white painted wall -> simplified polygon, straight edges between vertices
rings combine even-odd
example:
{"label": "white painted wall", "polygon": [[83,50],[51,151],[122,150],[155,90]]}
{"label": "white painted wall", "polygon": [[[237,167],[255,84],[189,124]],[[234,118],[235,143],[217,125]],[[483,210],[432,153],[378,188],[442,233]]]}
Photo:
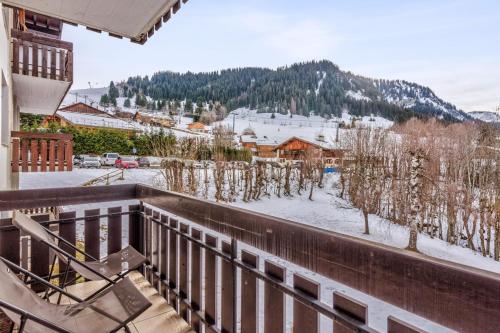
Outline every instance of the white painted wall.
{"label": "white painted wall", "polygon": [[10,162],[10,133],[14,128],[14,112],[12,90],[12,77],[10,65],[10,52],[11,48],[9,40],[8,33],[12,26],[12,10],[4,8],[2,8],[0,15],[0,86],[3,86],[0,90],[0,111],[5,114],[0,115],[0,137],[5,139],[0,141],[0,190],[4,190],[18,187],[17,180],[12,178]]}

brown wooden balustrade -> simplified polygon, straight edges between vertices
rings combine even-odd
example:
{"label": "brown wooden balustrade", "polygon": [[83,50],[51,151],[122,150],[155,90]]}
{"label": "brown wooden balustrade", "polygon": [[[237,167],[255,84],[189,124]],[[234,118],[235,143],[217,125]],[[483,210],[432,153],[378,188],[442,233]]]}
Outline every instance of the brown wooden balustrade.
{"label": "brown wooden balustrade", "polygon": [[73,153],[73,138],[71,134],[54,134],[22,132],[11,131],[12,143],[12,172],[41,172],[72,171],[73,165],[72,159]]}
{"label": "brown wooden balustrade", "polygon": [[[143,268],[143,273],[152,284],[197,332],[256,332],[261,325],[266,333],[283,332],[287,307],[285,295],[294,299],[292,321],[294,332],[319,333],[318,315],[328,316],[335,332],[377,332],[369,326],[367,305],[344,293],[332,291],[333,306],[321,302],[319,283],[308,279],[300,273],[293,273],[293,283],[287,283],[285,277],[288,269],[270,258],[274,256],[325,276],[460,332],[497,332],[500,325],[500,275],[425,256],[281,219],[141,185],[116,185],[109,186],[10,191],[0,192],[0,211],[107,202],[105,210],[82,208],[83,212],[63,212],[54,222],[39,216],[39,220],[73,243],[80,239],[86,251],[101,257],[124,246],[123,231],[128,236],[125,240],[148,257],[150,264]],[[0,221],[0,255],[16,263],[27,265],[26,236],[21,236],[8,218]],[[49,250],[31,240],[31,270],[41,275],[49,275]],[[424,332],[390,314],[387,319],[388,333]],[[83,222],[83,229],[77,238],[77,222]],[[104,245],[101,238],[107,224],[107,236]],[[263,304],[263,315],[259,315],[258,304]],[[263,291],[258,293],[259,281],[263,281]]]}
{"label": "brown wooden balustrade", "polygon": [[12,29],[11,34],[13,46],[12,65],[12,73],[44,78],[55,80],[73,82],[73,43],[64,41],[53,38],[43,36],[28,32]]}

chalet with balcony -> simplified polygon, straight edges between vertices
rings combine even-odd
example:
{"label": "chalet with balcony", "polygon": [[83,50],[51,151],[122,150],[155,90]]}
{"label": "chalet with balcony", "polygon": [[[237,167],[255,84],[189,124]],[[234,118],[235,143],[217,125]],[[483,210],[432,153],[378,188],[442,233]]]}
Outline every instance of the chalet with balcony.
{"label": "chalet with balcony", "polygon": [[279,159],[288,160],[302,160],[305,158],[309,158],[322,159],[325,163],[330,165],[333,167],[340,167],[345,154],[344,150],[337,147],[332,143],[318,140],[314,141],[299,137],[292,137],[277,145],[274,149]]}

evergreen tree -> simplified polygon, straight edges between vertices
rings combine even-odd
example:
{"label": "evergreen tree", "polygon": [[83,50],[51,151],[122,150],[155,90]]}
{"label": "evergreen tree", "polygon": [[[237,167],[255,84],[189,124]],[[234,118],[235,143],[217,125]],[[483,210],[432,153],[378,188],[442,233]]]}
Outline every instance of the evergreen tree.
{"label": "evergreen tree", "polygon": [[193,105],[192,101],[188,99],[189,100],[186,100],[185,108],[185,112],[192,112],[193,110]]}
{"label": "evergreen tree", "polygon": [[102,95],[100,99],[100,103],[98,103],[102,106],[109,106],[110,102],[109,96],[107,94],[103,94],[105,95]]}
{"label": "evergreen tree", "polygon": [[124,102],[124,107],[129,108],[131,107],[131,103],[130,98],[127,98]]}
{"label": "evergreen tree", "polygon": [[112,80],[110,83],[108,94],[110,98],[110,100],[115,99],[119,97],[119,91],[115,86],[114,82]]}

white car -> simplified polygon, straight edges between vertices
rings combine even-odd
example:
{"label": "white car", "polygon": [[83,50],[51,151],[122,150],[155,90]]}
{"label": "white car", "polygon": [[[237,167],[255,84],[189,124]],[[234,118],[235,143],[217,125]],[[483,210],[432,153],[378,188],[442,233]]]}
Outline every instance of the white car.
{"label": "white car", "polygon": [[80,165],[81,168],[101,168],[101,164],[100,159],[98,156],[85,156],[83,159],[83,160]]}
{"label": "white car", "polygon": [[105,166],[114,166],[117,159],[118,159],[119,155],[118,153],[106,153],[102,155],[101,160],[101,164]]}

